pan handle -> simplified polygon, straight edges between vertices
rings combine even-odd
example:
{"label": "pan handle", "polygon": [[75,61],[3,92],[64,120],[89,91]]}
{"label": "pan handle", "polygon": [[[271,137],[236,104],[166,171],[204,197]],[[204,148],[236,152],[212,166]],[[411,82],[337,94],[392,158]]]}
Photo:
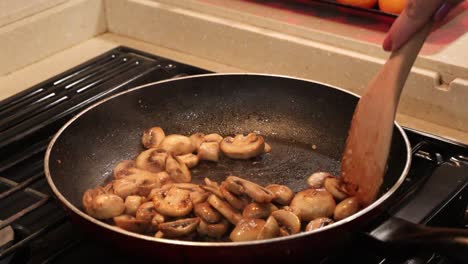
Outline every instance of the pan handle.
{"label": "pan handle", "polygon": [[398,250],[412,250],[417,248],[421,248],[437,252],[461,263],[467,263],[468,259],[468,229],[430,227],[423,225],[415,224],[397,217],[390,217],[382,224],[377,228],[370,232],[370,236],[382,242],[393,252],[398,252]]}

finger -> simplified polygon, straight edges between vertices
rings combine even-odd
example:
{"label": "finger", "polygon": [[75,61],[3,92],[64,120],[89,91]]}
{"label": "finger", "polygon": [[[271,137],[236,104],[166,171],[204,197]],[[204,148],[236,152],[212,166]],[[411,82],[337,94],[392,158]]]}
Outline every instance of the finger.
{"label": "finger", "polygon": [[416,32],[430,19],[436,10],[441,4],[444,0],[409,0],[405,9],[399,16],[395,21],[389,31],[383,45],[384,50],[391,51],[395,50],[399,48]]}

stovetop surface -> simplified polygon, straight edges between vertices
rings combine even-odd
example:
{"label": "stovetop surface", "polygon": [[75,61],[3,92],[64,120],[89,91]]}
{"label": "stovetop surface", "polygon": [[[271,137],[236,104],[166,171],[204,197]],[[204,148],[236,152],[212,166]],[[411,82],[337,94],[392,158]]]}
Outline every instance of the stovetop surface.
{"label": "stovetop surface", "polygon": [[[92,263],[102,260],[113,263],[128,263],[137,261],[134,255],[117,251],[112,247],[87,235],[69,220],[60,206],[54,199],[43,174],[43,160],[45,149],[52,135],[69,119],[80,110],[106,96],[143,84],[180,76],[209,73],[208,71],[128,48],[119,47],[5,100],[0,103],[0,209],[0,231],[0,238],[14,232],[14,240],[5,242],[0,239],[0,263]],[[438,226],[466,228],[465,210],[467,205],[468,186],[468,147],[463,145],[409,129],[405,129],[413,147],[413,160],[411,170],[405,182],[396,195],[387,213],[417,223]],[[433,252],[420,251],[409,254],[393,254],[370,251],[360,237],[376,228],[385,219],[378,219],[369,229],[357,232],[356,242],[334,255],[321,260],[322,263],[339,263],[353,261],[357,263],[453,263],[448,259]]]}

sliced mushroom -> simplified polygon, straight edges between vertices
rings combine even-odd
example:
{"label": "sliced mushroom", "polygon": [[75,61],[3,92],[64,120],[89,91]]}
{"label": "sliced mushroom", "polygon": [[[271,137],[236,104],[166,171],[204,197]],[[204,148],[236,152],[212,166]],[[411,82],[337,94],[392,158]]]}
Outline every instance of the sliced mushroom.
{"label": "sliced mushroom", "polygon": [[196,134],[192,134],[189,138],[190,139],[193,146],[195,146],[196,149],[200,148],[199,147],[204,141],[205,134],[201,133],[194,133]]}
{"label": "sliced mushroom", "polygon": [[248,241],[257,240],[260,233],[265,224],[265,220],[260,219],[241,218],[233,230],[230,235],[230,239],[234,242],[244,241]]}
{"label": "sliced mushroom", "polygon": [[190,192],[186,190],[181,189],[174,187],[170,187],[167,191],[163,189],[159,191],[154,191],[153,202],[155,207],[158,212],[166,216],[176,217],[180,217],[185,216],[191,212],[193,208],[193,205],[190,199]]}
{"label": "sliced mushroom", "polygon": [[326,226],[335,222],[332,219],[324,217],[320,217],[322,218],[317,218],[309,222],[306,227],[305,231],[310,231],[318,229]]}
{"label": "sliced mushroom", "polygon": [[227,231],[229,227],[229,223],[227,220],[223,219],[218,223],[213,223],[205,222],[202,218],[197,229],[197,231],[201,236],[205,236],[215,238],[219,238],[223,236]]}
{"label": "sliced mushroom", "polygon": [[334,213],[334,218],[337,222],[338,221],[354,214],[359,211],[360,207],[359,206],[359,200],[355,197],[349,197],[340,202],[336,207]]}
{"label": "sliced mushroom", "polygon": [[221,221],[222,217],[220,213],[216,210],[207,202],[203,202],[203,203],[196,204],[194,207],[194,213],[204,221],[210,224],[217,223]]}
{"label": "sliced mushroom", "polygon": [[237,196],[233,194],[229,191],[226,189],[225,182],[222,182],[222,183],[219,189],[224,199],[234,208],[240,211],[244,209],[244,207],[248,205],[249,203],[249,199],[243,195]]}
{"label": "sliced mushroom", "polygon": [[267,239],[277,237],[280,235],[280,229],[278,223],[274,217],[273,216],[269,216],[260,232],[257,237],[258,240],[265,239]]}
{"label": "sliced mushroom", "polygon": [[200,218],[196,217],[194,218],[190,218],[182,219],[170,222],[166,222],[159,225],[159,232],[163,233],[162,234],[162,237],[167,238],[172,238],[185,236],[190,234],[194,232],[197,228],[200,222]]}
{"label": "sliced mushroom", "polygon": [[130,195],[125,198],[125,214],[135,216],[137,210],[144,201],[145,200],[144,197],[136,195]]}
{"label": "sliced mushroom", "polygon": [[219,161],[219,151],[220,153],[219,143],[215,142],[203,142],[198,149],[198,158],[201,160],[205,160],[217,162]]}
{"label": "sliced mushroom", "polygon": [[189,137],[177,134],[173,134],[165,137],[158,147],[158,149],[161,149],[165,151],[174,155],[182,155],[190,153],[192,153],[196,150],[196,146],[193,145],[192,142]]}
{"label": "sliced mushroom", "polygon": [[128,170],[131,168],[137,167],[135,161],[131,160],[124,160],[120,162],[114,167],[113,172],[114,179],[118,179],[122,178],[131,174],[132,173]]}
{"label": "sliced mushroom", "polygon": [[331,194],[332,194],[335,199],[339,201],[343,200],[349,196],[346,192],[342,183],[338,178],[334,177],[329,177],[325,179],[324,184],[325,189]]}
{"label": "sliced mushroom", "polygon": [[84,193],[82,202],[85,210],[88,214],[98,219],[108,219],[120,215],[125,211],[125,207],[124,200],[120,197],[114,194],[107,193],[103,188],[99,187],[95,189],[89,189]]}
{"label": "sliced mushroom", "polygon": [[273,201],[281,205],[289,205],[294,196],[294,192],[288,187],[284,185],[275,184],[272,184],[265,187],[274,194],[274,198]]}
{"label": "sliced mushroom", "polygon": [[246,206],[245,207],[241,215],[245,218],[250,218],[267,219],[273,211],[275,211],[279,209],[274,205],[270,203],[262,203],[264,204],[256,203],[251,203]]}
{"label": "sliced mushroom", "polygon": [[151,226],[149,222],[142,220],[137,219],[133,216],[129,215],[121,215],[113,218],[115,225],[125,230],[138,233],[145,233],[150,232],[151,228]]}
{"label": "sliced mushroom", "polygon": [[219,186],[217,182],[212,181],[208,178],[204,178],[204,181],[206,185],[201,185],[201,187],[205,190],[210,192],[214,194],[220,198],[223,198],[223,196],[220,191],[219,188]]}
{"label": "sliced mushroom", "polygon": [[235,159],[247,159],[258,156],[263,153],[265,146],[263,138],[254,133],[250,133],[246,136],[240,134],[233,137],[227,137],[222,140],[220,144],[220,149],[227,157]]}
{"label": "sliced mushroom", "polygon": [[142,152],[137,156],[136,161],[136,167],[145,170],[156,173],[159,172],[164,171],[166,166],[166,161],[169,155],[165,151],[161,150],[158,150],[154,148],[152,148]]}
{"label": "sliced mushroom", "polygon": [[279,226],[279,230],[280,236],[286,236],[298,233],[300,232],[301,224],[301,222],[298,216],[292,212],[284,210],[279,210],[272,212],[271,216],[274,217],[277,222]]}
{"label": "sliced mushroom", "polygon": [[206,201],[206,200],[210,194],[210,193],[206,191],[198,185],[197,184],[189,183],[176,183],[172,185],[172,186],[189,191],[190,193],[190,198],[193,204],[201,203]]}
{"label": "sliced mushroom", "polygon": [[327,172],[315,172],[309,176],[307,180],[307,184],[312,188],[318,189],[319,188],[323,188],[324,184],[326,178],[333,178],[334,176]]}
{"label": "sliced mushroom", "polygon": [[180,162],[184,163],[188,168],[192,168],[198,165],[199,160],[198,156],[191,153],[188,154],[176,156],[176,159]]}
{"label": "sliced mushroom", "polygon": [[162,141],[164,140],[165,136],[165,134],[162,128],[158,127],[153,127],[144,131],[141,141],[145,148],[157,148]]}
{"label": "sliced mushroom", "polygon": [[138,187],[138,194],[141,196],[148,196],[150,192],[154,189],[173,182],[172,178],[171,178],[167,172],[163,171],[163,172],[156,173],[155,175],[158,179],[154,181],[150,181],[142,182]]}
{"label": "sliced mushroom", "polygon": [[324,190],[308,189],[297,193],[291,202],[290,206],[293,212],[303,221],[310,221],[317,218],[322,217],[330,217],[333,215],[336,205],[335,201],[332,195]]}
{"label": "sliced mushroom", "polygon": [[272,201],[275,197],[273,193],[267,189],[261,186],[249,181],[243,179],[236,176],[228,176],[225,181],[226,185],[226,189],[235,194],[240,195],[245,194],[251,198],[258,203],[268,203]]}
{"label": "sliced mushroom", "polygon": [[130,168],[129,170],[131,174],[122,178],[113,181],[113,187],[114,193],[124,199],[128,196],[138,194],[144,196],[146,196],[149,191],[148,189],[157,188],[161,186],[171,180],[167,176],[165,172],[158,173],[154,173],[136,168]]}
{"label": "sliced mushroom", "polygon": [[220,135],[216,133],[212,133],[210,134],[209,134],[204,137],[204,141],[207,142],[217,142],[219,145],[223,139],[224,138]]}
{"label": "sliced mushroom", "polygon": [[191,181],[191,174],[188,168],[184,163],[177,160],[171,156],[170,155],[167,159],[166,164],[166,170],[171,177],[175,182],[183,183],[187,183]]}
{"label": "sliced mushroom", "polygon": [[269,144],[265,142],[264,153],[270,153],[272,149],[272,148]]}
{"label": "sliced mushroom", "polygon": [[209,204],[225,217],[228,221],[235,225],[242,217],[240,213],[239,213],[226,202],[222,200],[218,197],[213,194],[209,196],[207,200]]}
{"label": "sliced mushroom", "polygon": [[156,210],[154,203],[151,201],[143,203],[139,206],[136,212],[136,219],[141,220],[148,222],[150,222],[156,214],[158,214],[158,212]]}

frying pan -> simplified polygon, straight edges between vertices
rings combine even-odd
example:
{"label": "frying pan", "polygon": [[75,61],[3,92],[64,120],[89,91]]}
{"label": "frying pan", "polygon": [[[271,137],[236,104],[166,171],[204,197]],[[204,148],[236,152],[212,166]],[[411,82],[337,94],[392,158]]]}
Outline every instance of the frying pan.
{"label": "frying pan", "polygon": [[266,240],[245,242],[200,242],[160,239],[125,231],[89,216],[82,210],[81,199],[85,190],[102,184],[110,179],[113,167],[121,160],[134,158],[144,149],[139,142],[143,131],[151,126],[161,126],[167,134],[218,133],[225,136],[241,133],[256,132],[264,136],[266,141],[272,146],[272,152],[251,160],[238,160],[222,159],[219,163],[201,162],[192,172],[193,182],[201,183],[205,176],[220,183],[227,175],[237,175],[262,185],[274,183],[285,184],[295,191],[305,189],[307,176],[316,171],[327,171],[339,175],[340,160],[354,108],[358,101],[357,96],[335,87],[306,80],[280,76],[253,74],[209,74],[181,78],[143,85],[108,98],[84,110],[62,127],[49,144],[45,159],[45,174],[54,194],[71,216],[73,220],[89,232],[102,239],[112,242],[115,246],[133,254],[174,262],[197,261],[210,261],[237,262],[241,256],[250,261],[279,260],[296,261],[309,257],[318,257],[329,254],[338,248],[345,246],[351,236],[384,211],[391,197],[405,179],[411,163],[410,144],[403,130],[395,123],[388,166],[379,197],[375,202],[350,217],[315,231]]}

